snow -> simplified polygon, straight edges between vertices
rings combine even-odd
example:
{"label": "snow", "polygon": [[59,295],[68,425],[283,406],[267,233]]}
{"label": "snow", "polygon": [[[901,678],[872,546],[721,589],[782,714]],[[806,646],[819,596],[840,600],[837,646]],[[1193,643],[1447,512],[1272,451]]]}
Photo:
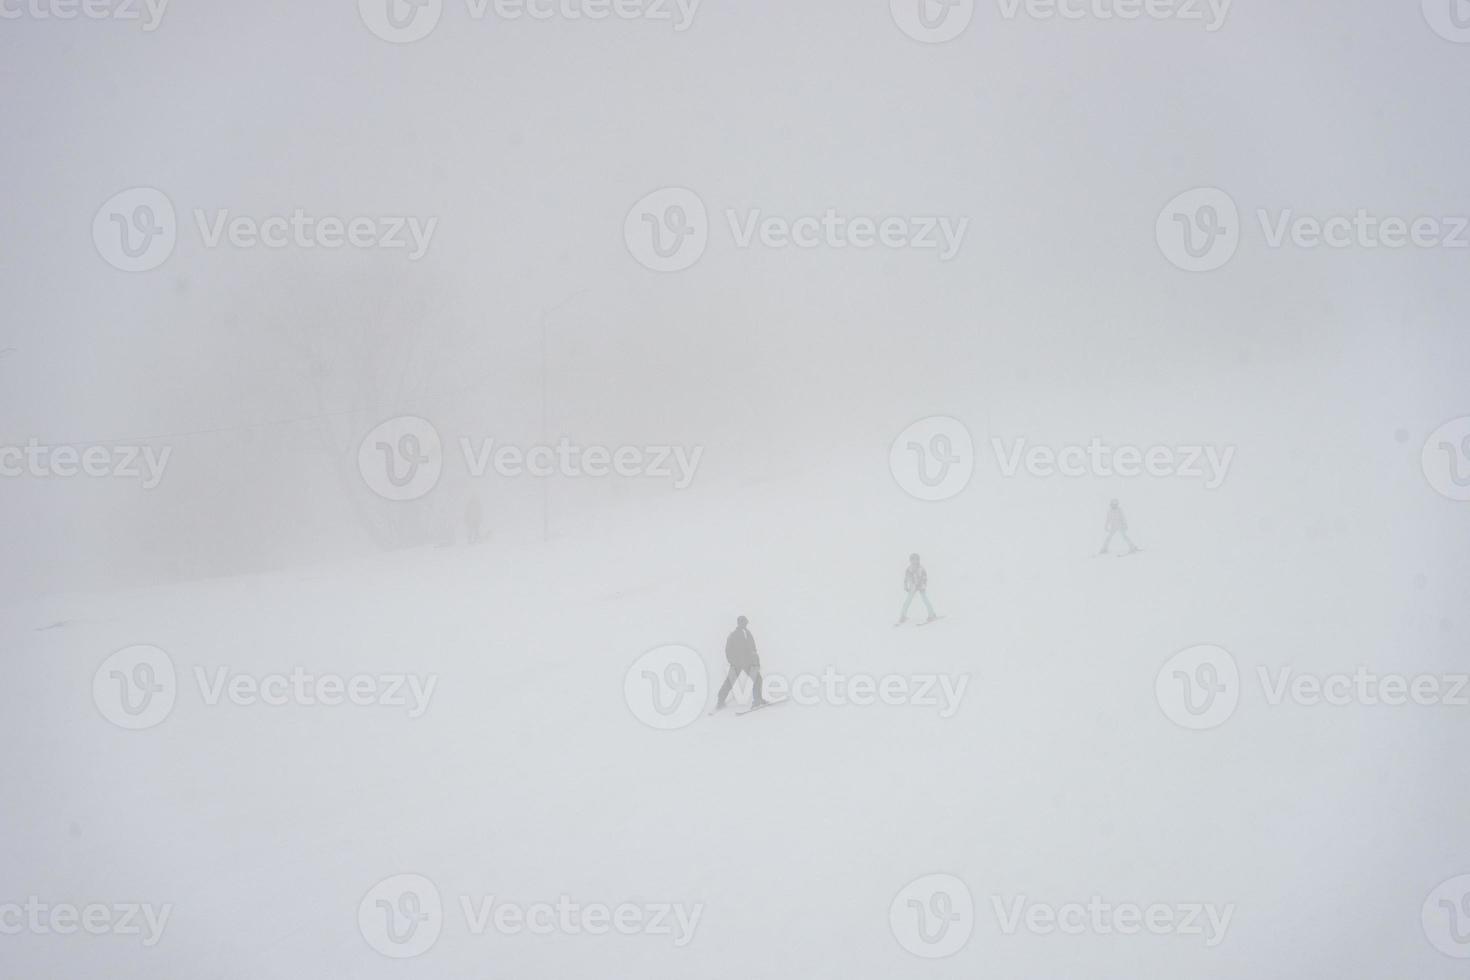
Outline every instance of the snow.
{"label": "snow", "polygon": [[[1453,976],[1421,934],[1415,911],[1457,859],[1452,813],[1467,797],[1444,767],[1464,741],[1464,709],[1269,705],[1253,678],[1257,664],[1323,670],[1362,661],[1386,669],[1450,670],[1449,643],[1395,646],[1427,599],[1398,568],[1357,565],[1352,536],[1235,532],[1205,491],[1137,493],[1129,524],[1145,551],[1125,559],[1093,556],[1104,508],[1092,505],[1076,527],[1041,515],[1079,489],[1056,481],[987,481],[951,502],[923,505],[854,467],[839,509],[821,479],[766,484],[547,545],[434,548],[349,564],[89,597],[58,597],[5,609],[4,644],[18,671],[2,703],[12,733],[4,879],[7,896],[173,904],[164,942],[108,935],[62,948],[54,935],[7,936],[12,962],[35,974],[249,978],[436,976],[1089,976],[1392,975],[1411,963],[1419,976]],[[728,712],[667,732],[645,726],[623,698],[623,675],[644,651],[673,642],[695,647],[718,685],[724,637],[738,612],[749,616],[767,672],[968,676],[970,685],[952,718],[924,706],[799,704],[742,718]],[[207,704],[192,674],[225,666],[235,673],[411,673],[439,678],[421,718],[402,707]],[[691,942],[678,947],[671,936],[472,934],[460,901],[555,902],[562,895],[580,903],[682,903],[703,908]],[[1201,936],[1005,934],[998,912],[1026,902],[1210,903],[1235,909],[1223,942],[1209,948]],[[1154,700],[1154,674],[1174,651],[1208,641],[1232,650],[1246,679],[1236,716],[1214,731],[1189,732],[1171,723]],[[137,732],[109,725],[91,699],[91,676],[107,653],[137,642],[162,647],[178,666],[179,700],[161,725]],[[958,876],[975,898],[974,936],[954,957],[926,962],[905,951],[888,927],[888,906],[909,881],[932,872]],[[444,900],[443,934],[422,957],[398,961],[378,954],[357,929],[357,905],[379,880],[405,872],[427,876]],[[923,550],[942,621],[924,630],[892,628],[910,548]],[[1361,582],[1384,590],[1377,610],[1347,610],[1341,597]]]}

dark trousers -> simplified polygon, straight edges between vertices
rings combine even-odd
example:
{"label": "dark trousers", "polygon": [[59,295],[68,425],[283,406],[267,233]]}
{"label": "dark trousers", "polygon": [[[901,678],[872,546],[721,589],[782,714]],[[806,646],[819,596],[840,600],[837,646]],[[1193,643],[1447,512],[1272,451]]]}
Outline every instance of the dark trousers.
{"label": "dark trousers", "polygon": [[717,706],[723,706],[732,689],[734,684],[742,673],[747,674],[751,677],[753,685],[753,703],[760,703],[762,699],[762,680],[759,667],[759,661],[751,665],[745,666],[730,665],[726,678],[718,693]]}

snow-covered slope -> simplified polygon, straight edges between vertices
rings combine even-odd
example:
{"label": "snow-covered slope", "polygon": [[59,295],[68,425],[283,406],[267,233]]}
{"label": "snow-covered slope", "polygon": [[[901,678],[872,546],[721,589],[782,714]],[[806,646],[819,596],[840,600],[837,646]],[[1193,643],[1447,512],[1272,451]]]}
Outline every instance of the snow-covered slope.
{"label": "snow-covered slope", "polygon": [[[1269,704],[1256,669],[1452,671],[1455,624],[1415,566],[1362,567],[1354,535],[1303,526],[1289,513],[1270,531],[1234,519],[1250,481],[1233,492],[1138,488],[1130,515],[1140,555],[1095,558],[1105,491],[1087,484],[986,479],[946,504],[918,504],[899,493],[883,471],[853,468],[834,495],[832,474],[767,484],[610,523],[614,530],[510,551],[490,545],[399,554],[366,563],[6,609],[8,754],[4,898],[172,905],[162,942],[107,934],[81,945],[34,933],[5,937],[16,975],[221,978],[585,976],[691,977],[1266,976],[1451,976],[1453,963],[1424,942],[1417,910],[1456,859],[1456,827],[1439,817],[1468,802],[1464,782],[1444,778],[1465,739],[1464,709]],[[717,685],[725,634],[739,613],[749,615],[768,673],[947,679],[964,693],[956,707],[796,702],[743,718],[728,712],[666,732],[646,725],[624,695],[625,674],[645,651],[671,643],[694,647]],[[428,706],[243,705],[205,699],[221,667],[234,674],[434,675]],[[673,934],[599,935],[473,929],[487,897],[499,902],[699,907],[690,939],[669,915]],[[1155,698],[1155,676],[1173,652],[1204,642],[1225,646],[1241,667],[1240,705],[1229,722],[1205,732],[1174,725]],[[1222,935],[1198,934],[1006,931],[1015,909],[1092,902],[1229,909]],[[137,643],[166,650],[178,673],[177,703],[161,724],[134,732],[109,723],[93,699],[93,676],[109,653]],[[909,882],[934,873],[959,878],[974,900],[973,935],[952,957],[929,961],[905,949],[889,910]],[[377,883],[403,873],[427,877],[444,904],[437,941],[414,959],[381,956],[358,921]],[[893,628],[907,551],[923,551],[942,620],[923,630]],[[1372,610],[1342,600],[1371,588],[1382,598]]]}

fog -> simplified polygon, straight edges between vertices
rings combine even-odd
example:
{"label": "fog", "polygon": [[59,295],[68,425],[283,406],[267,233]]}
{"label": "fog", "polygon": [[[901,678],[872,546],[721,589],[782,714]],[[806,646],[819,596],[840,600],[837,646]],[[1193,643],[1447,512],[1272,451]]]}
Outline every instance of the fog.
{"label": "fog", "polygon": [[[1256,667],[1455,678],[1464,665],[1470,448],[1467,389],[1470,13],[1462,0],[1285,4],[1091,0],[744,3],[647,0],[336,0],[312,4],[0,0],[0,287],[0,482],[6,735],[41,748],[7,766],[0,905],[156,898],[178,908],[157,946],[29,929],[0,936],[23,974],[146,976],[580,975],[976,975],[1300,976],[1306,970],[1450,977],[1470,948],[1470,884],[1450,886],[1446,926],[1431,891],[1468,872],[1463,706],[1271,703]],[[833,708],[701,720],[654,733],[622,681],[639,656],[672,643],[699,653],[712,708],[735,615],[748,613],[771,674],[838,667],[971,674],[969,700],[950,718]],[[447,912],[467,893],[703,901],[705,923],[686,947],[613,937],[465,937],[450,924],[433,949],[384,955],[353,910],[374,881],[410,871],[436,881]],[[941,955],[888,918],[903,883],[938,872],[966,880],[985,919],[992,894],[1235,903],[1224,941],[997,933]],[[194,668],[434,673],[442,686],[422,722],[198,700]],[[1217,644],[1239,661],[1241,710],[1221,731],[1185,731],[1153,684],[1171,655]],[[108,657],[141,644],[167,651],[181,709],[145,731],[121,731],[92,687]],[[922,551],[942,619],[922,632],[891,631],[907,555]],[[1097,555],[1116,498],[1138,553]],[[1186,829],[1214,845],[1192,865]],[[265,938],[229,929],[260,914]],[[293,811],[318,835],[293,839]]]}

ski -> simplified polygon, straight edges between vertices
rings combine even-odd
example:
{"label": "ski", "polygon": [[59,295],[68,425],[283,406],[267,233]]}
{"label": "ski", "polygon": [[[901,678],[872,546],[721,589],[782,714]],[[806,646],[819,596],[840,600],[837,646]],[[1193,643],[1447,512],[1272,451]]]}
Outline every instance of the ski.
{"label": "ski", "polygon": [[760,704],[741,710],[737,709],[736,716],[744,715],[770,707],[785,703],[790,699],[788,698],[778,698],[780,699],[767,700]]}

